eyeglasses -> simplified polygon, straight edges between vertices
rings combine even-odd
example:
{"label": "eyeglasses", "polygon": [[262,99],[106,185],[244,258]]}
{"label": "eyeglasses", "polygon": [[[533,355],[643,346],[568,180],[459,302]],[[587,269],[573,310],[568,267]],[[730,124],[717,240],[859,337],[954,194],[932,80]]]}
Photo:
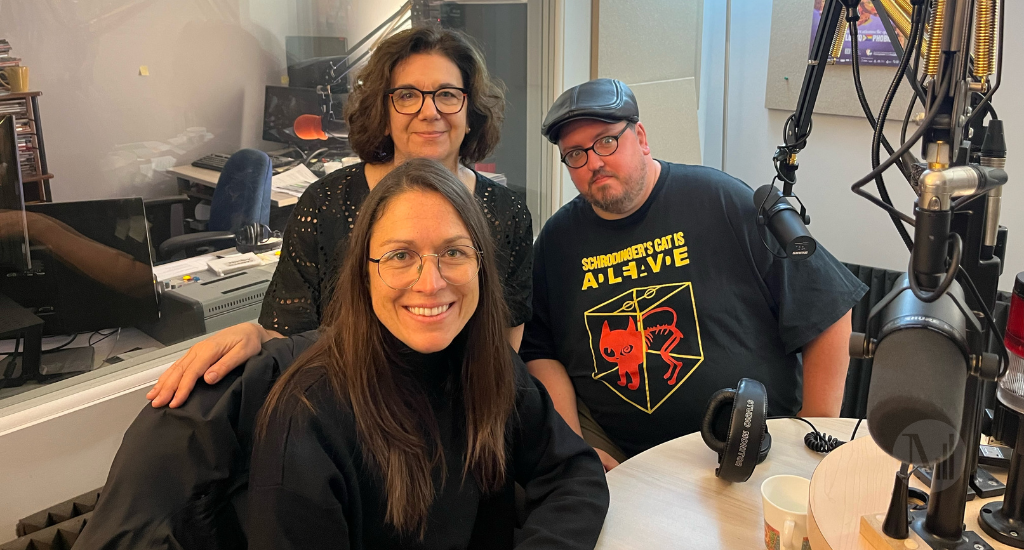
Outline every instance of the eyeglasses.
{"label": "eyeglasses", "polygon": [[425,103],[425,96],[430,95],[437,111],[444,114],[454,114],[460,112],[464,106],[468,92],[465,88],[446,87],[431,91],[425,91],[410,87],[386,89],[385,94],[390,96],[395,110],[401,114],[418,114]]}
{"label": "eyeglasses", "polygon": [[440,275],[448,284],[461,285],[471,282],[476,276],[479,270],[479,260],[481,253],[472,246],[459,245],[449,247],[437,254],[420,254],[412,250],[400,249],[387,252],[377,259],[369,258],[369,261],[376,263],[381,280],[389,287],[396,290],[402,290],[410,288],[417,283],[422,274],[424,258],[435,257]]}
{"label": "eyeglasses", "polygon": [[561,161],[570,168],[580,168],[586,165],[588,161],[588,151],[592,151],[599,156],[609,156],[617,151],[619,137],[633,124],[627,123],[625,127],[615,136],[608,136],[602,137],[595,141],[591,147],[585,148],[577,148],[569,150],[561,157]]}

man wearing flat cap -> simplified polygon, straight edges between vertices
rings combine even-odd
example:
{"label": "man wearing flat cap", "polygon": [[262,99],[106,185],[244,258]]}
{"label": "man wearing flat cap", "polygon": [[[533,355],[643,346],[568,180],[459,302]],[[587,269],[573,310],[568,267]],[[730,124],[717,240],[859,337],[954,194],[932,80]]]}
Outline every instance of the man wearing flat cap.
{"label": "man wearing flat cap", "polygon": [[660,443],[698,430],[710,396],[718,390],[735,386],[741,377],[753,378],[767,386],[769,415],[839,416],[849,359],[850,311],[867,288],[820,245],[812,257],[801,262],[777,258],[758,234],[752,189],[739,180],[712,168],[669,163],[653,159],[633,92],[618,80],[597,79],[567,90],[552,104],[541,130],[558,149],[580,194],[548,219],[535,245],[533,318],[527,324],[520,354],[535,377],[542,381],[563,418],[597,450],[607,468]]}

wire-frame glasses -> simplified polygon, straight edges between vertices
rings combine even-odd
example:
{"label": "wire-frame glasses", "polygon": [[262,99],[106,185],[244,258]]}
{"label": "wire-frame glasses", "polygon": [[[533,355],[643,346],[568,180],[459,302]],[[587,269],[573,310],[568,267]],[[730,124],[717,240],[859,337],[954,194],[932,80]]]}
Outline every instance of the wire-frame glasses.
{"label": "wire-frame glasses", "polygon": [[448,283],[454,285],[463,285],[469,283],[476,277],[479,270],[481,253],[473,247],[464,245],[449,246],[438,254],[420,254],[410,249],[398,249],[385,253],[379,258],[368,259],[377,264],[378,275],[387,286],[396,290],[402,290],[410,288],[418,282],[423,270],[423,262],[426,257],[435,257],[440,275]]}

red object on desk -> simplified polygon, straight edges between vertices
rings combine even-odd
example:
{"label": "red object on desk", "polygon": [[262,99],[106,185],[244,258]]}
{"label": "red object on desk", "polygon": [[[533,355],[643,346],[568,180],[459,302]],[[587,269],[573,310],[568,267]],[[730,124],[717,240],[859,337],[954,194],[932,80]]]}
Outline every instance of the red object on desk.
{"label": "red object on desk", "polygon": [[317,115],[307,114],[298,116],[295,121],[293,127],[294,132],[297,137],[304,140],[326,140],[328,137],[324,131],[322,125],[321,117]]}

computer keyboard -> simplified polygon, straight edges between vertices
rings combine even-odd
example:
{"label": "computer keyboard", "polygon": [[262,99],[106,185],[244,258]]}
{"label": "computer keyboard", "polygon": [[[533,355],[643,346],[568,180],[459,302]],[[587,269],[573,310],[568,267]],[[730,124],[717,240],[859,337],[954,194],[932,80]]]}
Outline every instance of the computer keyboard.
{"label": "computer keyboard", "polygon": [[[213,153],[205,156],[191,163],[192,166],[221,172],[231,155],[217,153]],[[280,156],[272,155],[270,158],[272,163],[272,167],[275,173],[280,171],[297,163],[296,159]]]}

